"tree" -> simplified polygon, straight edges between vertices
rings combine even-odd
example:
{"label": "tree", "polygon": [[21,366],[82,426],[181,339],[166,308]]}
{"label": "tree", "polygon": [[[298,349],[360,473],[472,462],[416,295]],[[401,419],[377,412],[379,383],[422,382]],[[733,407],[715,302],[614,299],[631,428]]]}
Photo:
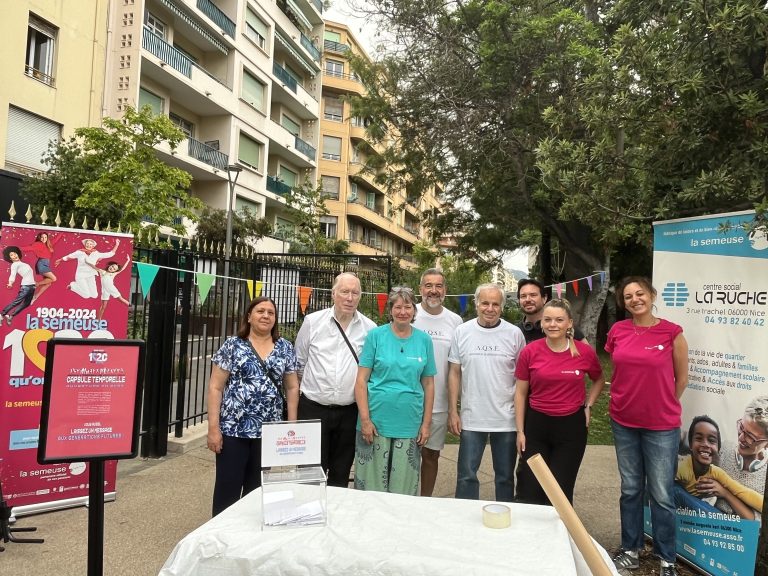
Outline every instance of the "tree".
{"label": "tree", "polygon": [[[247,207],[232,213],[232,232],[233,238],[250,243],[255,243],[263,237],[272,233],[272,226],[266,219],[258,217]],[[200,214],[194,238],[210,242],[224,244],[226,240],[227,210],[210,208],[206,206]]]}
{"label": "tree", "polygon": [[75,129],[75,136],[51,144],[44,161],[49,167],[45,174],[26,178],[22,184],[21,195],[32,204],[56,209],[65,214],[72,213],[78,221],[87,216],[90,220],[97,219],[103,224],[110,222],[137,229],[145,222],[168,227],[180,234],[186,233],[182,218],[196,220],[194,209],[202,207],[202,203],[187,193],[192,177],[183,170],[167,165],[158,158],[154,148],[164,142],[174,151],[185,135],[167,117],[153,114],[150,107],[145,106],[140,112],[128,107],[121,119],[105,118],[102,127],[88,127]]}
{"label": "tree", "polygon": [[[574,100],[583,75],[590,73],[600,54],[601,38],[598,27],[565,2],[478,0],[445,3],[433,1],[373,0],[372,10],[387,23],[380,28],[391,30],[395,42],[385,58],[370,66],[357,57],[351,60],[367,89],[367,96],[352,99],[353,114],[370,117],[369,137],[386,148],[382,156],[393,171],[388,185],[406,187],[410,193],[422,193],[436,182],[445,182],[447,211],[430,219],[435,235],[450,234],[458,240],[460,252],[473,255],[492,249],[511,250],[531,243],[532,238],[551,235],[559,240],[560,249],[566,253],[564,274],[568,278],[582,277],[608,268],[610,250],[599,243],[589,224],[576,217],[560,217],[565,194],[544,188],[536,162],[536,151],[540,141],[551,133],[542,112],[560,99]],[[587,333],[594,329],[607,292],[603,285],[587,300],[593,316],[585,325]],[[551,280],[549,267],[543,267],[544,281]]]}
{"label": "tree", "polygon": [[303,252],[344,254],[348,252],[349,246],[348,241],[327,237],[324,233],[321,218],[327,216],[329,212],[325,204],[325,198],[321,181],[315,187],[307,178],[302,186],[292,188],[290,192],[285,195],[287,213],[294,226],[293,230],[287,234],[286,238],[292,240],[291,247],[291,252]]}

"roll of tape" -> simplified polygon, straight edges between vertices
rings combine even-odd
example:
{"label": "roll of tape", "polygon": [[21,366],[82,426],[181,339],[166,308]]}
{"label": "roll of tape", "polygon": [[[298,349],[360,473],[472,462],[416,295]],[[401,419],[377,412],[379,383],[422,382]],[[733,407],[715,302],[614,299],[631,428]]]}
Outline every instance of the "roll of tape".
{"label": "roll of tape", "polygon": [[483,506],[483,524],[487,527],[497,529],[506,528],[511,525],[511,511],[508,506],[500,504],[490,504]]}

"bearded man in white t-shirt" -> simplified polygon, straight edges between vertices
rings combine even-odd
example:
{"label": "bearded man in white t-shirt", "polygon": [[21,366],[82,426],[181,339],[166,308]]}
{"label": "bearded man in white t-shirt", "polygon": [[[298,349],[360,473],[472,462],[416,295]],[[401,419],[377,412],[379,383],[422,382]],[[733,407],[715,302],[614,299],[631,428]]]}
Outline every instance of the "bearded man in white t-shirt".
{"label": "bearded man in white t-shirt", "polygon": [[437,372],[434,378],[434,400],[430,435],[421,452],[421,496],[432,496],[437,476],[440,452],[444,446],[447,429],[448,411],[448,391],[447,386],[448,358],[453,332],[463,321],[459,315],[443,307],[446,291],[446,285],[444,273],[436,268],[430,268],[422,274],[419,287],[421,301],[417,306],[417,313],[413,325],[429,334],[432,338]]}
{"label": "bearded man in white t-shirt", "polygon": [[[495,500],[511,502],[514,496],[514,472],[517,458],[514,407],[515,382],[514,373],[517,360],[526,343],[523,334],[518,327],[502,319],[501,314],[505,300],[503,288],[496,284],[482,284],[475,291],[477,318],[458,326],[454,333],[448,358],[449,364],[448,385],[449,389],[448,422],[450,432],[461,436],[457,467],[456,498],[479,499],[479,483],[477,475],[486,444],[490,440],[495,480]],[[457,411],[461,399],[461,412]]]}

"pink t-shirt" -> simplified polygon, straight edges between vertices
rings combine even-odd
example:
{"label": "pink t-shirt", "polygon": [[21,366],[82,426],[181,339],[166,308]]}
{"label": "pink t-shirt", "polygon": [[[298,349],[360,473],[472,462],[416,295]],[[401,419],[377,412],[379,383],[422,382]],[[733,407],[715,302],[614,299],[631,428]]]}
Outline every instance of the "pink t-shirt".
{"label": "pink t-shirt", "polygon": [[545,338],[531,342],[521,352],[514,374],[517,379],[529,382],[529,404],[533,409],[551,416],[562,416],[574,413],[585,403],[585,373],[594,381],[602,375],[602,369],[595,352],[589,345],[580,341],[574,342],[580,355],[573,357],[570,351],[554,352],[547,346]]}
{"label": "pink t-shirt", "polygon": [[673,360],[673,341],[683,331],[680,326],[663,319],[656,325],[648,329],[635,329],[632,320],[628,319],[614,324],[609,331],[605,349],[611,356],[614,368],[610,389],[610,416],[618,423],[626,427],[656,430],[668,430],[681,427],[681,403],[677,400]]}

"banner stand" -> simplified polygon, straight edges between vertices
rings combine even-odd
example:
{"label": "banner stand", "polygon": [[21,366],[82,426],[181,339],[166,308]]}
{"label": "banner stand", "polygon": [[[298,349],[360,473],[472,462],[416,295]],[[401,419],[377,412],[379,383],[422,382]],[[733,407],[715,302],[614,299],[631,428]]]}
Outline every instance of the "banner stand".
{"label": "banner stand", "polygon": [[141,382],[144,371],[144,342],[139,340],[77,339],[52,338],[48,343],[37,459],[39,464],[71,463],[89,463],[88,506],[88,547],[87,576],[103,576],[104,534],[105,462],[114,460],[135,458],[138,452],[140,416]]}
{"label": "banner stand", "polygon": [[[13,542],[14,543],[32,543],[39,544],[45,541],[41,538],[17,538],[12,534],[16,532],[34,532],[38,529],[35,527],[22,527],[10,528],[10,519],[12,515],[12,508],[8,505],[3,496],[1,480],[0,482],[0,538],[3,543]],[[4,547],[0,545],[0,552],[5,551]]]}

